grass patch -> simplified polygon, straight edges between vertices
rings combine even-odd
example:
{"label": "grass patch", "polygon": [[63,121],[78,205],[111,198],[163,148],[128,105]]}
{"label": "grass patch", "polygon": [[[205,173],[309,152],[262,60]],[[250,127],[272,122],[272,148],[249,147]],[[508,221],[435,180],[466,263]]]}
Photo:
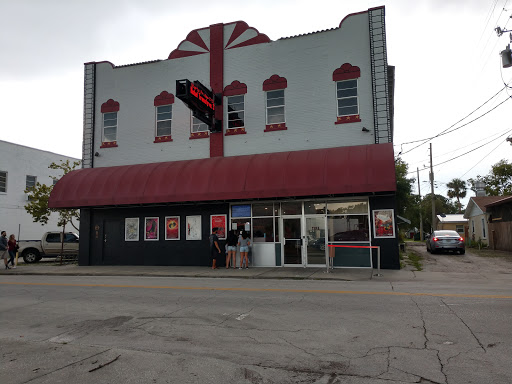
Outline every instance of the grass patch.
{"label": "grass patch", "polygon": [[400,263],[401,269],[402,269],[408,266],[411,266],[415,268],[415,270],[419,271],[423,270],[421,262],[423,258],[418,254],[410,250],[406,251],[408,252],[400,252],[399,259],[400,257]]}

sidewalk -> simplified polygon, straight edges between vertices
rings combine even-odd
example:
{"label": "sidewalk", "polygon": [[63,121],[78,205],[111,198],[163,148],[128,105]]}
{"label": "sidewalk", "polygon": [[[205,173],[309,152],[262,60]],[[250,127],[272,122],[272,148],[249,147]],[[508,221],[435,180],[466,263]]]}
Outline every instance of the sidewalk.
{"label": "sidewalk", "polygon": [[377,269],[357,268],[336,268],[326,273],[326,268],[280,267],[252,267],[248,269],[228,269],[224,267],[213,270],[209,267],[185,266],[79,266],[75,264],[61,264],[51,262],[49,263],[25,264],[21,263],[16,269],[0,270],[0,276],[15,275],[79,276],[131,276],[164,277],[208,278],[263,279],[312,280],[355,281],[404,282],[418,281],[437,283],[463,281],[470,281],[474,284],[478,283],[482,284],[491,281],[508,284],[512,283],[512,274],[494,274],[451,272],[437,272],[415,271],[405,269],[399,270],[389,270],[385,269],[380,271],[380,276],[377,276]]}

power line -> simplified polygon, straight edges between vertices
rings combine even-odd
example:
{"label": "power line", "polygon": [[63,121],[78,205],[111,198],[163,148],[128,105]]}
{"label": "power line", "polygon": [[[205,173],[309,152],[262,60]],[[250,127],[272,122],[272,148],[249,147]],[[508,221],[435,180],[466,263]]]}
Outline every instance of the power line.
{"label": "power line", "polygon": [[[453,125],[447,129],[432,137],[421,140],[413,141],[416,142],[423,141],[422,143],[405,152],[402,153],[405,154],[432,140],[443,135],[451,133],[468,125],[486,115],[507,101],[510,100],[510,97],[506,97],[508,98],[504,100],[494,107],[481,115],[470,121],[458,127],[451,130],[448,130],[453,127]],[[505,89],[504,87],[502,90]],[[412,143],[414,142],[409,142]]]}
{"label": "power line", "polygon": [[[443,162],[442,162],[432,166],[436,167],[449,162],[466,155],[475,151],[476,150],[481,148],[499,139],[509,133],[512,132],[512,128],[502,135],[475,148],[460,155],[454,157]],[[421,171],[429,169],[429,167],[425,167],[425,168],[419,170]],[[414,173],[414,171],[410,172],[406,174],[413,173]]]}
{"label": "power line", "polygon": [[481,159],[472,167],[459,178],[461,178],[463,177],[479,164],[481,162],[492,153],[501,145],[506,141],[502,141],[494,148]]}

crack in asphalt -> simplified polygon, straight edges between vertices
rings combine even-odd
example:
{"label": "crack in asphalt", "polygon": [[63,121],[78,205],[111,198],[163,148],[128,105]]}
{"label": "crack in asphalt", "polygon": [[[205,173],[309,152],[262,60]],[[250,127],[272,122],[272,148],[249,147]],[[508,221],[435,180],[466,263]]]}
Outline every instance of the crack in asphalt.
{"label": "crack in asphalt", "polygon": [[453,310],[451,306],[447,305],[447,304],[441,297],[441,302],[448,308],[453,315],[455,315],[468,330],[474,338],[478,343],[481,349],[486,353],[487,353],[487,351],[483,344],[482,344],[478,338],[465,321]]}

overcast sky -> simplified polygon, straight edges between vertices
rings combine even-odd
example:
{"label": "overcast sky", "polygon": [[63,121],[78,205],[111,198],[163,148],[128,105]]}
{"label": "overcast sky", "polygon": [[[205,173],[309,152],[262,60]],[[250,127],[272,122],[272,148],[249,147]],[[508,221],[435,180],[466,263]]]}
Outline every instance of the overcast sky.
{"label": "overcast sky", "polygon": [[[107,60],[119,65],[166,58],[191,30],[217,23],[242,20],[273,39],[337,27],[347,14],[382,5],[386,5],[388,64],[396,66],[394,138],[396,156],[400,153],[412,171],[429,165],[429,145],[405,144],[412,141],[432,137],[451,127],[456,128],[488,112],[485,116],[451,133],[432,139],[436,193],[446,195],[446,183],[457,176],[465,180],[489,173],[491,165],[502,159],[511,160],[512,148],[504,139],[512,134],[510,89],[505,89],[478,110],[474,111],[512,80],[512,68],[502,69],[499,53],[510,41],[509,32],[498,38],[494,30],[497,25],[511,29],[512,1],[502,0],[363,0],[359,1],[333,0],[212,1],[140,0],[0,0],[0,139],[81,159],[83,101],[83,62]],[[421,194],[429,193],[428,170],[420,171]],[[440,164],[461,155],[458,159]]]}

